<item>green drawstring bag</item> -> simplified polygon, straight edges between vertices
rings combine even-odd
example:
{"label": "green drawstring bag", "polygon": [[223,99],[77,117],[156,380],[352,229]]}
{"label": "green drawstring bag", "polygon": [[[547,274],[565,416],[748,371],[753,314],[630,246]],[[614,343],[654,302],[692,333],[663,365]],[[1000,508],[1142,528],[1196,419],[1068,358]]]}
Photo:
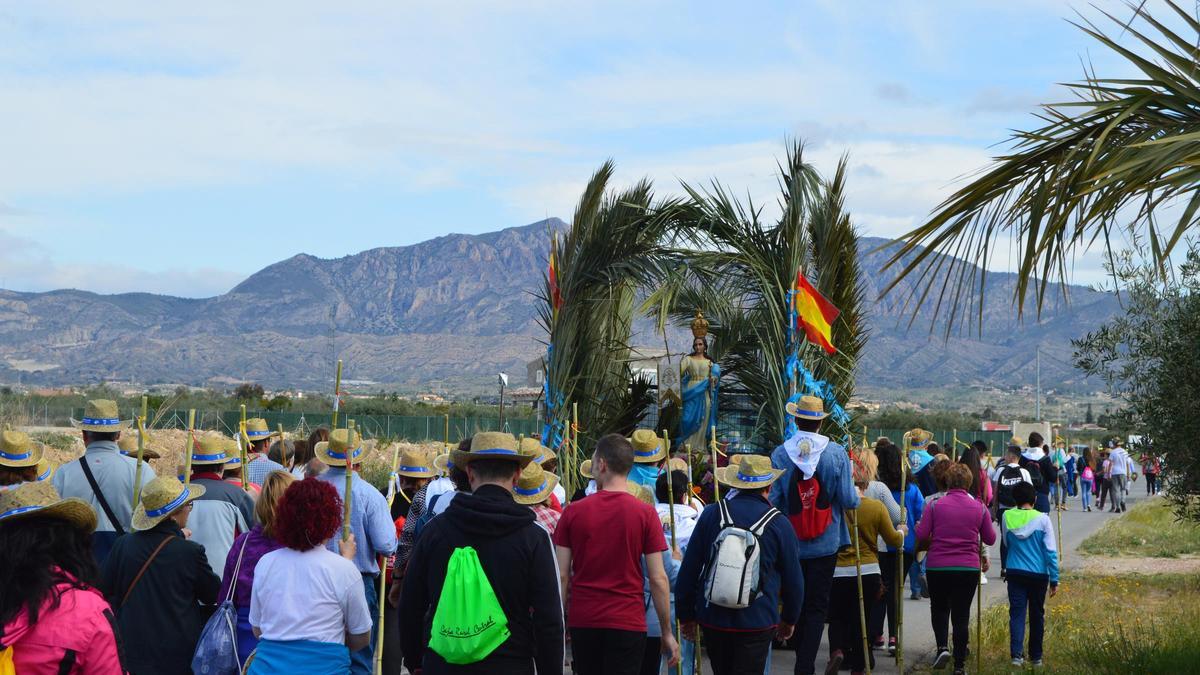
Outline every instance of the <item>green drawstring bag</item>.
{"label": "green drawstring bag", "polygon": [[510,637],[507,619],[473,547],[455,548],[448,563],[447,572],[433,619],[429,647],[449,664],[463,665],[480,662]]}

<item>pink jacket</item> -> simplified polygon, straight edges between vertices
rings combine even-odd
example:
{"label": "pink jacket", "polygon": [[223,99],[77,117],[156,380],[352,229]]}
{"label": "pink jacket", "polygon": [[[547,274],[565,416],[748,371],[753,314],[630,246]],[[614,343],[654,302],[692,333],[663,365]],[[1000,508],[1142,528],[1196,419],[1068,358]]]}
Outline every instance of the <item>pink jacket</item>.
{"label": "pink jacket", "polygon": [[45,603],[39,612],[37,622],[30,625],[26,611],[4,626],[0,641],[0,648],[12,646],[15,670],[21,675],[56,675],[60,673],[70,673],[74,675],[119,675],[124,672],[120,659],[113,627],[113,617],[110,607],[99,591],[90,588],[82,589],[63,583],[55,591],[62,593],[58,607],[50,608],[51,602]]}
{"label": "pink jacket", "polygon": [[928,570],[946,567],[980,569],[979,540],[988,545],[995,544],[996,534],[989,512],[986,507],[964,490],[955,488],[926,509],[916,529],[917,542],[930,544],[926,562]]}

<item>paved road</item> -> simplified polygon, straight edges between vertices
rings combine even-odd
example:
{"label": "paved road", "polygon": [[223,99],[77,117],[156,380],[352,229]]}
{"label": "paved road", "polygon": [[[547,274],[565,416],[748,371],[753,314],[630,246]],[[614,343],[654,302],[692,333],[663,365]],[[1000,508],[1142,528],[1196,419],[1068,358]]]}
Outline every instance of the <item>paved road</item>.
{"label": "paved road", "polygon": [[[929,600],[909,600],[906,586],[904,610],[904,634],[906,670],[915,664],[931,662],[935,646],[930,621]],[[1080,563],[1076,548],[1114,514],[1094,510],[1089,513],[1081,512],[1078,497],[1070,502],[1070,511],[1062,512],[1063,569],[1072,569]],[[1007,601],[1006,587],[999,577],[999,544],[990,549],[991,571],[988,575],[989,583],[983,586],[983,602],[987,605]],[[770,674],[775,675],[789,675],[794,672],[795,656],[790,650],[773,653]],[[875,673],[897,673],[895,662],[882,650],[877,650]],[[1144,497],[1144,486],[1140,481],[1131,485],[1127,508]],[[823,641],[816,666],[819,673],[823,670],[828,652],[827,644]]]}

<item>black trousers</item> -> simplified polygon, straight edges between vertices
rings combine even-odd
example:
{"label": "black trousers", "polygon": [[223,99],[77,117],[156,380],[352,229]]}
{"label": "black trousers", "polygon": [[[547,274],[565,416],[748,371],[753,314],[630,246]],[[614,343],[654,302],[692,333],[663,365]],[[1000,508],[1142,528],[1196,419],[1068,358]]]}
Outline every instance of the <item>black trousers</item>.
{"label": "black trousers", "polygon": [[714,675],[762,675],[765,669],[770,647],[775,633],[775,629],[753,632],[735,632],[704,628],[703,643],[707,650],[711,668]]}
{"label": "black trousers", "polygon": [[613,629],[587,628],[570,628],[571,648],[574,673],[578,675],[639,675],[645,650],[646,633]]}
{"label": "black trousers", "polygon": [[[856,576],[834,578],[830,598],[829,627],[829,643],[831,650],[841,650],[845,658],[844,664],[852,671],[864,671],[866,667],[866,655],[863,650],[862,626],[859,611],[858,585]],[[862,578],[863,596],[865,609],[871,607],[880,587],[880,574],[864,574]]]}
{"label": "black trousers", "polygon": [[805,582],[804,597],[797,630],[795,675],[812,675],[815,671],[815,659],[819,649],[829,607],[830,595],[837,556],[833,554],[825,557],[799,560]]}
{"label": "black trousers", "polygon": [[661,637],[651,637],[647,636],[645,643],[640,669],[640,675],[657,675],[659,672],[659,668],[662,659],[661,646],[662,641]]}
{"label": "black trousers", "polygon": [[957,571],[932,569],[927,571],[927,576],[931,598],[931,621],[937,647],[940,651],[948,646],[948,623],[953,625],[953,655],[956,668],[964,667],[970,632],[970,611],[980,579],[980,570]]}
{"label": "black trousers", "polygon": [[904,582],[915,559],[915,553],[904,552],[900,582],[896,584],[896,561],[898,553],[894,552],[879,551],[878,556],[881,572],[882,597],[874,603],[868,622],[868,634],[873,639],[880,637],[884,634],[884,623],[886,618],[888,634],[893,639],[896,635],[896,614],[897,586],[903,588]]}

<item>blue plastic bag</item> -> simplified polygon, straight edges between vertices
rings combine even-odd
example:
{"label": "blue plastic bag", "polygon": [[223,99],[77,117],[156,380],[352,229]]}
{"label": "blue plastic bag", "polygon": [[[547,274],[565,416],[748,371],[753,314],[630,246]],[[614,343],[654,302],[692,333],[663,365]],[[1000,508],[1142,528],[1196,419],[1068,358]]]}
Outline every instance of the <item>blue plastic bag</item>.
{"label": "blue plastic bag", "polygon": [[206,624],[200,636],[191,664],[193,673],[200,675],[237,675],[242,671],[238,656],[236,627],[237,614],[230,600],[226,600],[218,608]]}

